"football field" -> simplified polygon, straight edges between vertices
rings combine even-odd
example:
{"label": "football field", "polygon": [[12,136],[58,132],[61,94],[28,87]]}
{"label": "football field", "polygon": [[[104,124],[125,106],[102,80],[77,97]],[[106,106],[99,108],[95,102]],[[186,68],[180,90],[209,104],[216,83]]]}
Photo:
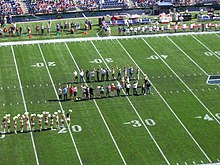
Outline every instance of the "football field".
{"label": "football field", "polygon": [[[2,121],[5,114],[11,114],[11,133],[4,132],[1,127],[0,142],[0,164],[8,165],[12,164],[45,165],[71,165],[118,165],[122,164],[135,165],[152,165],[171,164],[175,165],[212,164],[220,163],[220,43],[220,33],[194,34],[189,33],[185,35],[139,36],[74,39],[31,41],[16,43],[1,43],[0,52],[0,120]],[[96,93],[96,85],[103,85],[105,90],[107,84],[117,84],[117,80],[113,80],[101,82],[89,82],[84,84],[95,88],[95,98],[88,100],[82,99],[81,83],[73,83],[73,71],[90,70],[100,68],[108,68],[110,72],[114,68],[117,74],[117,68],[124,68],[134,67],[134,72],[131,84],[137,81],[136,68],[140,68],[140,78],[138,82],[138,96],[134,96],[131,87],[129,96],[125,95],[125,88],[121,90],[120,96],[109,97],[97,98]],[[65,128],[57,129],[54,121],[54,129],[47,129],[39,130],[38,117],[35,117],[35,131],[21,132],[18,119],[18,134],[14,133],[13,117],[26,112],[30,114],[41,114],[46,111],[52,114],[58,110],[65,114],[72,109],[70,126],[65,118]],[[58,87],[73,84],[78,88],[78,100],[58,101]],[[141,95],[141,87],[146,74],[151,84],[151,94]],[[43,118],[43,129],[45,123]]]}

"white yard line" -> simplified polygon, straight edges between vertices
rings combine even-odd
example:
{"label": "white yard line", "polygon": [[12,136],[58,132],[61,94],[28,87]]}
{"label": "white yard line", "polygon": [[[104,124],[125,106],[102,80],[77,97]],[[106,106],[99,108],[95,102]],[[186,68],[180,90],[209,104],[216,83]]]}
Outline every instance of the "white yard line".
{"label": "white yard line", "polygon": [[211,112],[206,106],[198,97],[188,86],[179,76],[165,61],[165,60],[160,57],[158,53],[153,49],[147,41],[142,38],[142,39],[151,50],[157,55],[159,59],[162,59],[161,60],[170,70],[180,81],[190,92],[198,101],[206,110],[216,121],[219,125],[220,124],[220,120],[219,122],[218,120]]}
{"label": "white yard line", "polygon": [[[117,143],[114,138],[108,126],[108,125],[105,120],[104,116],[103,116],[101,111],[95,100],[93,98],[93,102],[94,102],[97,109],[107,129],[109,133],[110,137],[111,137],[114,144],[122,160],[125,165],[127,164],[117,144]],[[65,42],[65,45],[74,63],[78,70],[79,72],[80,70],[80,69],[74,58],[72,53],[69,48],[67,44]]]}
{"label": "white yard line", "polygon": [[[161,149],[159,145],[148,128],[143,120],[139,114],[134,106],[130,100],[128,96],[126,96],[126,98],[135,112],[138,117],[147,131],[153,141],[157,147],[163,157],[168,165],[170,165],[170,163],[165,155]],[[100,53],[92,41],[91,42],[92,44],[99,55],[100,57],[103,61],[108,69],[111,70],[108,65],[105,61]],[[124,91],[123,89],[123,93],[125,93]]]}
{"label": "white yard line", "polygon": [[[153,87],[157,93],[163,101],[173,114],[182,126],[184,129],[188,134],[194,142],[198,147],[203,154],[207,159],[209,162],[213,162],[210,159],[198,143],[195,139],[190,132],[179,118],[174,111],[163,97],[154,85],[151,83]],[[140,70],[142,74],[146,74],[143,71],[138,65],[135,61],[131,56],[129,53],[119,41],[117,40],[119,44],[130,58],[133,62]]]}
{"label": "white yard line", "polygon": [[213,34],[220,33],[220,31],[218,32],[195,32],[177,33],[171,33],[155,34],[141,35],[123,36],[116,36],[98,37],[94,37],[76,38],[72,38],[58,39],[40,40],[22,41],[4,42],[0,42],[0,46],[21,45],[38,44],[56,43],[71,42],[78,42],[87,41],[104,40],[121,39],[130,39],[147,37],[158,37],[175,36],[186,36],[195,34],[199,35],[206,34]]}
{"label": "white yard line", "polygon": [[[41,48],[39,44],[38,43],[38,47],[41,54],[42,58],[44,62],[44,64],[48,73],[50,79],[55,93],[57,98],[58,101],[59,99],[59,98],[54,82],[48,67],[47,64],[46,60],[45,59],[44,55]],[[77,154],[80,164],[83,165],[83,163],[81,159],[80,154],[77,147],[73,136],[69,125],[68,125],[65,117],[65,121],[70,135],[73,143],[73,145]],[[65,112],[62,105],[60,101],[58,102],[61,109],[62,113],[66,113]]]}
{"label": "white yard line", "polygon": [[214,54],[214,56],[218,58],[219,60],[220,58],[219,56],[218,56],[210,49],[203,43],[193,35],[191,35],[196,41],[197,39],[197,43],[198,41],[201,45]]}
{"label": "white yard line", "polygon": [[[208,76],[210,75],[201,67],[193,60],[190,56],[177,45],[171,38],[167,37],[180,51],[188,58],[199,68],[202,72]],[[219,86],[220,88],[220,84],[216,84]]]}
{"label": "white yard line", "polygon": [[220,38],[220,37],[216,32],[215,34],[216,36]]}
{"label": "white yard line", "polygon": [[[11,48],[13,56],[15,66],[18,79],[21,93],[24,107],[25,108],[25,112],[28,112],[25,99],[23,90],[20,76],[17,64],[15,55],[14,50],[12,45]],[[37,165],[39,165],[39,161],[36,149],[35,141],[34,140],[32,131],[31,133],[30,131],[31,139],[34,151],[36,162]],[[29,123],[30,126],[30,121],[28,121]]]}

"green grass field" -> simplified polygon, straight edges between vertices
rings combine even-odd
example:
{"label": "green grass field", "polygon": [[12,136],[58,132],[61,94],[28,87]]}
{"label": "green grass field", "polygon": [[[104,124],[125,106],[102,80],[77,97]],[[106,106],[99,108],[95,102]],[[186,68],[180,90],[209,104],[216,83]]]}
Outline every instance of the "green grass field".
{"label": "green grass field", "polygon": [[[38,44],[10,45],[0,47],[0,121],[6,113],[11,114],[11,127],[12,133],[0,136],[0,164],[57,165],[61,164],[116,165],[122,164],[137,165],[147,164],[151,165],[170,164],[197,164],[220,163],[220,126],[220,84],[210,85],[206,83],[209,75],[220,75],[220,52],[219,47],[220,37],[218,33],[205,34],[176,36],[169,35],[161,37],[153,37],[118,39],[109,39],[75,42],[67,42]],[[99,66],[107,68],[129,66],[140,67],[140,75],[139,86],[143,83],[144,74],[147,74],[152,84],[151,95],[125,96],[122,91],[120,97],[75,101],[58,102],[57,88],[73,81],[73,71],[79,69],[90,70]],[[12,116],[26,112],[40,114],[44,111],[53,113],[59,110],[67,112],[72,108],[70,127],[60,130],[47,130],[39,131],[37,117],[35,121],[35,132],[20,133],[18,123],[18,134],[14,133]],[[115,80],[110,82],[90,83],[95,87],[99,84],[117,83]],[[77,84],[78,90],[78,96],[82,96],[80,84]],[[141,88],[137,90],[141,94]]]}

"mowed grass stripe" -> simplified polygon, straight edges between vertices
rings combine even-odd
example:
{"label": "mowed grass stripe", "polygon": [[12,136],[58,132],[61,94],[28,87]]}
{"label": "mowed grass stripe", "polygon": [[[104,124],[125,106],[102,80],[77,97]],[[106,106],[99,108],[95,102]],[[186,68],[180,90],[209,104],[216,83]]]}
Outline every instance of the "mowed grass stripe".
{"label": "mowed grass stripe", "polygon": [[217,54],[215,53],[208,47],[196,37],[194,35],[190,35],[198,42],[209,51],[212,53],[213,53],[214,56],[220,60],[220,56],[219,55],[215,55]]}
{"label": "mowed grass stripe", "polygon": [[[145,128],[154,142],[161,154],[167,163],[167,164],[171,164],[170,163],[164,153],[161,149],[157,142],[151,133],[148,128],[145,124],[144,120],[143,120],[134,106],[130,100],[128,96],[126,96],[126,98],[131,106],[135,112],[139,119],[142,123]],[[103,58],[99,51],[96,47],[94,43],[93,42],[92,40],[91,42],[94,47],[96,51],[99,55],[108,69],[109,69],[110,72],[111,70],[110,68],[104,59]],[[122,88],[123,93],[126,94],[124,90]],[[117,83],[119,83],[118,81]]]}
{"label": "mowed grass stripe", "polygon": [[[179,46],[174,42],[174,41],[169,38],[172,43],[185,55],[206,75],[205,77],[199,74],[195,75],[188,76],[192,79],[187,79],[186,81],[191,83],[189,84],[194,86],[190,88],[196,89],[198,88],[203,89],[205,90],[201,92],[198,94],[200,95],[203,102],[206,102],[206,104],[213,113],[219,113],[217,106],[218,105],[218,101],[216,98],[218,97],[219,93],[218,89],[217,91],[217,86],[220,86],[220,85],[207,85],[206,82],[207,79],[209,74],[207,73],[213,74],[215,75],[219,73],[220,69],[219,71],[220,65],[219,67],[215,67],[218,66],[217,61],[215,65],[212,65],[212,61],[210,64],[210,58],[202,53],[204,53],[205,52],[201,52],[202,56],[197,58],[196,59],[197,53],[200,54],[200,52],[195,53],[189,49],[190,50],[186,49],[185,48],[185,52],[182,48],[178,47],[181,46],[186,45],[186,48],[189,47],[191,43],[185,42],[185,43],[178,40],[175,42],[180,42],[180,43]],[[199,59],[202,58],[207,58],[206,63],[200,66],[199,64],[200,60]],[[172,57],[177,57],[173,60],[177,61],[182,56],[179,52],[177,56],[176,54]],[[214,73],[211,73],[210,69],[206,66],[213,66],[213,69],[216,68]],[[185,60],[181,60],[184,61],[185,65],[188,66],[189,61]],[[211,40],[211,38],[210,37],[209,41],[212,45],[216,41]],[[194,66],[190,67],[189,67],[187,72],[190,72]],[[199,48],[203,46],[199,45],[198,45]],[[211,100],[212,100],[212,102],[208,101]],[[201,77],[201,79],[199,78],[197,77]],[[213,102],[216,101],[216,103]],[[194,83],[191,82],[193,81]],[[193,59],[194,57],[194,61]],[[199,83],[199,87],[198,85]],[[205,92],[205,96],[204,94]]]}
{"label": "mowed grass stripe", "polygon": [[[48,161],[52,164],[60,163],[62,162],[68,164],[77,161],[77,157],[71,145],[71,141],[68,136],[58,135],[58,131],[53,131],[47,130],[49,131],[35,132],[33,133],[35,138],[36,146],[37,144],[39,158],[42,164],[46,164]],[[32,51],[27,51],[25,55],[20,49],[25,48],[21,46],[16,47],[15,53],[19,55],[17,57],[21,63],[18,62],[18,67],[24,70],[20,74],[22,82],[29,83],[37,82],[41,83],[45,81],[44,80],[48,82],[48,74],[43,66],[43,68],[37,68],[33,69],[30,76],[27,76],[29,73],[25,71],[32,68],[30,64],[37,62],[35,60],[42,62],[42,58],[38,49],[37,45],[29,45],[29,49]],[[42,114],[43,111],[47,111],[53,114],[53,113],[59,109],[59,106],[56,101],[54,104],[43,104],[43,106],[40,104],[36,104],[31,106],[31,103],[28,104],[28,108],[31,113],[35,113]],[[28,96],[32,91],[33,95],[37,93],[43,93],[44,89],[38,90],[40,89],[34,89],[32,86],[31,89],[27,88],[24,88],[24,94]],[[45,95],[39,95],[45,99],[51,98],[54,94],[52,88],[46,91],[51,94]],[[32,102],[37,102],[40,98],[35,97],[35,99],[31,98]],[[41,82],[38,80],[39,76],[44,77]],[[38,123],[36,120],[36,125],[35,129],[39,129],[38,127]],[[65,156],[67,158],[64,160],[61,158]],[[36,56],[32,60],[31,56]],[[58,159],[54,159],[55,156]],[[44,156],[47,155],[47,157]]]}
{"label": "mowed grass stripe", "polygon": [[[42,56],[42,58],[44,62],[44,64],[46,68],[52,84],[53,86],[54,91],[56,95],[57,101],[59,98],[58,93],[53,80],[50,72],[46,61],[43,53],[41,48],[39,44],[38,43],[38,47]],[[77,155],[78,158],[81,165],[84,163],[82,162],[80,154],[77,147],[73,136],[70,128],[70,125],[67,124],[67,122],[66,118],[64,119],[66,123],[66,127],[67,127],[71,137],[73,144],[74,147],[76,151]],[[60,101],[58,102],[62,112],[63,113],[65,114],[65,112],[62,106],[62,104]]]}
{"label": "mowed grass stripe", "polygon": [[[113,136],[111,132],[107,123],[106,124],[105,118],[104,118],[102,113],[100,109],[95,100],[93,100],[94,103],[104,123],[109,133],[109,134],[111,137],[115,146],[116,147],[119,154],[124,164],[127,164],[117,144],[114,137]],[[69,52],[72,59],[75,64],[75,65],[77,68],[78,72],[79,72],[81,71],[78,66],[78,65],[75,60],[67,44],[65,42],[65,45],[68,51]],[[88,85],[86,82],[85,84],[88,86]],[[84,77],[83,80],[85,81]]]}
{"label": "mowed grass stripe", "polygon": [[[0,50],[1,59],[0,72],[0,99],[1,117],[6,113],[9,113],[9,107],[12,106],[16,109],[17,109],[17,103],[22,104],[22,108],[18,107],[22,110],[20,111],[23,111],[23,107],[22,100],[21,96],[18,82],[15,82],[14,79],[17,78],[13,59],[11,49],[10,47],[1,47]],[[15,114],[13,113],[13,115],[17,115]],[[17,114],[16,110],[15,111]]]}
{"label": "mowed grass stripe", "polygon": [[[207,73],[210,74],[217,74],[217,72],[220,72],[219,69],[218,65],[216,65],[216,61],[218,61],[218,59],[209,51],[198,42],[190,36],[186,36],[184,37],[171,37],[173,41],[179,45],[193,60],[201,66],[204,66]],[[210,39],[209,40],[208,42],[217,50],[212,49],[214,50],[212,51],[219,51],[218,48],[219,47],[215,44],[218,39],[217,37],[213,37],[208,35],[205,36]]]}
{"label": "mowed grass stripe", "polygon": [[[209,110],[209,109],[200,99],[192,90],[180,77],[170,66],[157,52],[159,51],[155,51],[155,49],[147,42],[145,42],[147,41],[143,39],[143,40],[148,46],[149,47],[150,47],[161,61],[166,65],[179,80],[190,92],[198,101],[207,111],[215,120],[219,125],[220,123],[219,119]],[[178,68],[178,67],[179,66],[175,67]],[[177,60],[176,63],[178,60],[177,58]],[[172,62],[171,64],[173,64]]]}
{"label": "mowed grass stripe", "polygon": [[[100,164],[98,163],[107,164],[113,164],[111,163],[117,164],[122,163],[120,156],[117,151],[99,114],[96,107],[93,102],[81,102],[83,101],[77,102],[68,101],[66,102],[62,102],[63,106],[68,107],[73,109],[73,120],[77,120],[77,123],[81,125],[83,130],[80,134],[74,134],[76,137],[76,142],[79,147],[81,158],[82,156],[83,163],[88,164]],[[43,45],[41,49],[45,52],[51,52],[44,55],[47,61],[52,59],[56,61],[58,67],[52,68],[50,70],[55,82],[59,82],[60,80],[64,80],[67,82],[73,82],[73,76],[72,74],[74,69],[78,70],[71,57],[71,56],[66,47],[65,44],[59,44],[55,45]],[[81,88],[81,84],[77,84],[78,90],[78,96],[82,97]],[[60,76],[56,76],[56,72],[64,73],[62,77]],[[65,73],[71,74],[71,76],[67,75],[66,77]]]}
{"label": "mowed grass stripe", "polygon": [[[149,41],[154,49],[155,53],[159,53],[160,54],[165,52],[165,53],[169,54],[169,57],[171,58],[167,58],[166,61],[163,59],[163,63],[164,63],[168,66],[175,72],[176,76],[179,76],[179,79],[180,81],[185,84],[183,85],[191,89],[193,88],[192,82],[190,81],[186,81],[184,77],[183,78],[178,75],[180,75],[184,73],[184,71],[180,68],[178,67],[182,64],[179,63],[183,63],[190,68],[188,68],[188,73],[190,73],[190,75],[193,75],[193,71],[191,74],[190,71],[199,70],[199,68],[192,64],[192,62],[188,59],[181,53],[177,51],[173,52],[173,50],[175,50],[174,44],[173,46],[166,38],[164,39],[165,38],[161,39],[162,43],[161,42],[160,47],[156,47],[155,44],[158,43],[158,40],[154,39],[152,39]],[[205,105],[205,107],[201,108],[206,110],[210,113],[208,115],[210,116],[217,121],[219,121],[219,118],[210,110],[213,110],[208,108],[207,102],[203,94],[198,93],[197,92],[195,96],[202,102],[199,102]],[[211,160],[216,160],[218,156],[218,154],[213,155],[212,152],[213,147],[210,147],[211,142],[212,141],[208,141],[207,140],[207,145],[204,145],[204,143],[200,143],[200,145],[204,147],[201,148],[205,149],[206,147],[206,153],[211,153],[209,157],[213,159]],[[196,85],[198,89],[202,88],[204,86],[209,86],[205,83],[205,79],[203,82],[201,78],[201,80],[200,82],[198,81]],[[217,142],[218,140],[217,138],[215,139],[215,135],[219,133],[218,132],[217,130],[214,130],[210,133],[214,135],[214,138]],[[164,51],[163,47],[166,46],[170,48],[165,50]],[[217,93],[218,92],[214,90],[212,93],[213,94],[215,92],[217,96]],[[191,95],[193,92],[195,90],[191,91]],[[210,93],[206,92],[207,95]],[[185,71],[187,71],[187,66],[186,69]],[[217,127],[216,124],[215,127]],[[204,132],[205,134],[207,133],[205,132]],[[208,143],[209,143],[210,143],[209,146]],[[196,79],[195,77],[194,80]]]}
{"label": "mowed grass stripe", "polygon": [[[141,45],[145,42],[141,41],[135,40],[131,42],[131,43],[127,41],[119,41],[124,43],[122,44],[125,45],[126,49],[132,52],[131,55],[133,54],[137,54],[132,58],[136,59],[137,62],[141,64],[138,66],[144,66],[140,68],[149,68],[145,70],[149,71],[147,73],[151,74],[151,72],[159,73],[158,72],[158,71],[163,72],[167,70],[162,71],[160,65],[162,64],[159,64],[158,60],[152,60],[151,62],[147,63],[147,60],[143,61],[143,58],[144,60],[146,56],[144,55],[146,54],[145,52],[150,52],[147,54],[149,54],[148,56],[152,54],[155,54],[148,51],[145,47],[143,50],[144,45]],[[152,82],[155,82],[157,80],[161,82],[162,86],[166,85],[164,84],[165,80],[169,79],[170,78],[165,78],[161,77],[160,79],[151,79]],[[169,99],[169,100],[166,99],[167,95],[164,95],[165,98],[171,106],[172,108],[175,105],[174,102]],[[150,68],[150,64],[152,67],[155,62],[157,66],[157,67],[155,66],[152,71]],[[177,115],[182,119],[186,125],[186,120],[182,117],[184,116],[181,117],[181,115]],[[180,113],[178,111],[174,111],[178,114]],[[142,59],[143,63],[140,62],[140,59]],[[134,49],[132,49],[131,45],[133,45],[133,48],[136,48]],[[179,95],[181,94],[181,96],[183,92],[182,91]],[[160,85],[161,86],[160,84],[158,88],[160,89]],[[180,107],[176,108],[179,109],[180,109]],[[137,50],[141,50],[140,52]],[[181,103],[179,101],[179,103],[177,105]],[[165,94],[160,93],[163,95]],[[179,90],[181,91],[180,88]],[[146,49],[146,51],[144,50]],[[187,129],[188,127],[187,125]],[[131,44],[128,44],[129,43]],[[144,53],[141,53],[142,52]],[[147,66],[149,67],[146,67]],[[188,125],[188,123],[187,124]]]}
{"label": "mowed grass stripe", "polygon": [[[7,114],[11,114],[11,124],[12,122],[12,118],[16,115],[20,113],[24,113],[24,108],[20,91],[19,86],[17,79],[16,70],[11,49],[11,47],[1,47],[0,49],[1,61],[0,78],[0,85],[6,87],[0,90],[1,95],[0,98],[1,102],[0,107],[0,120],[2,121],[4,115]],[[2,134],[0,134],[0,143],[1,147],[0,152],[1,157],[0,164],[36,164],[35,157],[34,153],[31,139],[29,134],[16,134],[12,133],[10,134],[6,134],[4,138],[2,138]],[[11,132],[14,132],[14,129],[12,125],[11,128]],[[13,86],[18,86],[15,90]],[[7,88],[8,86],[13,88],[14,89]],[[18,106],[17,103],[21,103]],[[12,103],[12,105],[9,104]],[[7,128],[6,131],[7,133]]]}
{"label": "mowed grass stripe", "polygon": [[[99,48],[97,49],[100,50],[103,52],[104,48],[109,51],[105,51],[105,56],[106,58],[109,54],[113,54],[111,55],[116,58],[113,59],[116,59],[121,62],[120,58],[121,59],[123,59],[123,63],[120,64],[125,64],[122,66],[126,66],[126,64],[128,64],[132,65],[132,63],[128,56],[125,52],[123,53],[120,52],[120,50],[118,51],[116,50],[118,49],[123,49],[119,46],[117,45],[120,43],[110,42],[98,42],[100,43],[95,45]],[[178,132],[178,134],[180,134],[182,133],[184,137],[187,134],[185,134],[186,132],[181,128],[182,126],[175,122],[175,127],[178,127],[176,126],[177,124],[182,132],[181,133]],[[144,105],[146,104],[142,104],[142,107],[144,108],[139,109],[139,110],[141,114],[141,109],[148,109],[148,105],[149,106],[147,103],[146,108]],[[197,148],[189,138],[188,136],[187,141],[190,140],[191,144],[194,146],[195,150],[199,150]],[[182,157],[182,160],[184,160],[183,155],[185,155],[186,152],[183,152],[182,155],[179,152],[178,156]],[[181,144],[182,146],[182,143],[177,142],[177,144],[170,145],[173,146],[177,146]],[[176,121],[176,119],[172,117],[172,114],[170,113],[168,113],[173,120]],[[135,106],[139,104],[135,103],[138,101],[135,99],[134,99],[135,101],[133,102],[131,102],[135,104]],[[110,46],[115,48],[111,50],[113,51],[110,51],[109,47],[111,47]],[[185,160],[190,160],[188,155],[188,158],[185,158]],[[166,140],[166,144],[169,141],[169,140]],[[191,146],[187,149],[190,149],[191,151]],[[170,140],[173,143],[174,140]],[[172,130],[172,128],[170,132],[171,134]],[[163,149],[163,144],[161,148]],[[157,136],[157,134],[155,133],[156,135],[153,136]],[[139,98],[137,97],[133,97],[135,98]],[[116,52],[119,52],[119,54],[117,53]],[[133,98],[132,96],[131,99],[133,99]],[[164,102],[161,103],[164,105],[166,105],[162,103]],[[165,122],[166,124],[166,121],[162,121]],[[173,155],[174,153],[170,154]],[[136,42],[136,40],[133,41]],[[152,115],[155,116],[155,115],[156,114]],[[174,135],[171,136],[174,136],[175,134],[175,132]],[[167,150],[165,149],[164,149],[165,151]],[[204,157],[203,154],[202,157]],[[181,160],[181,158],[178,159]],[[177,151],[180,152],[182,151]],[[168,158],[169,160],[169,155]],[[140,61],[139,59],[138,61]],[[167,109],[166,107],[165,109]],[[103,44],[100,44],[101,43]],[[121,48],[118,48],[119,47]],[[124,56],[125,55],[127,56]],[[201,153],[200,154],[201,156]]]}
{"label": "mowed grass stripe", "polygon": [[[18,68],[16,59],[14,51],[13,46],[11,46],[12,54],[13,54],[14,62],[16,70],[18,80],[20,88],[20,90],[22,97],[24,107],[25,111],[26,112],[28,112],[29,114],[27,107],[25,98],[22,86],[22,81],[21,83],[20,74]],[[36,162],[37,165],[39,165],[39,161],[37,152],[36,147],[36,145],[34,139],[33,134],[34,133],[30,132],[31,138],[32,143],[35,156]],[[30,127],[30,120],[28,120],[28,123]]]}
{"label": "mowed grass stripe", "polygon": [[[199,72],[199,68],[190,64],[190,62],[184,58],[183,57],[182,52],[179,52],[171,57],[175,58],[172,60],[177,62],[175,63],[179,63],[180,59],[185,62],[185,66],[191,66],[186,71],[186,72],[190,72],[192,70],[196,73],[196,77],[192,72],[189,76],[182,77],[185,81],[190,83],[190,87],[195,91],[197,92],[201,99],[209,108],[214,114],[219,113],[219,109],[217,108],[219,104],[217,99],[219,96],[219,90],[218,92],[219,87],[216,85],[210,85],[206,84],[208,77],[207,75],[200,75],[195,72]],[[220,70],[219,66],[217,65],[218,61],[218,60],[215,56],[211,55],[212,56],[207,56],[205,52],[206,52],[205,48],[195,40],[191,38],[191,40],[187,37],[185,41],[184,38],[172,38],[172,40],[180,46],[182,50],[186,53],[200,66],[205,70],[207,74],[211,75],[215,75],[219,74]],[[214,39],[209,38],[209,42],[213,44],[215,43],[215,39]],[[178,70],[183,73],[179,67],[177,67]],[[194,89],[197,89],[201,91],[197,91]],[[170,45],[168,42],[166,45]],[[216,47],[217,49],[217,44]],[[179,65],[181,64],[176,64]]]}
{"label": "mowed grass stripe", "polygon": [[[124,97],[116,97],[114,98],[97,99],[97,102],[114,136],[128,164],[132,163],[133,164],[150,164],[153,162],[157,164],[166,163],[148,134],[143,126],[139,128],[135,129],[133,126],[122,124],[133,120],[138,119],[135,113],[131,106]],[[89,69],[97,68],[106,66],[102,63],[103,64],[97,63],[89,63],[89,62],[100,58],[93,46],[88,42],[83,42],[83,44],[78,43],[74,43],[68,44],[70,49],[74,56],[80,68]],[[105,86],[109,83],[113,82],[107,82],[101,83],[95,83],[95,85],[102,84]],[[79,59],[83,58],[83,60]]]}

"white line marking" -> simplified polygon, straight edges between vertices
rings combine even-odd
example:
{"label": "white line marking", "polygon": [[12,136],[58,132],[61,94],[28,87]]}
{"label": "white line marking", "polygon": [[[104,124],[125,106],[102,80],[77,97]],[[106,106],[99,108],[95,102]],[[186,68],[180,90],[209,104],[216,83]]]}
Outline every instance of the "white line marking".
{"label": "white line marking", "polygon": [[[202,72],[208,76],[210,75],[198,65],[190,56],[177,45],[173,40],[168,37],[167,38],[182,52],[186,57],[187,55],[187,58],[189,58]],[[216,54],[210,50],[210,49],[206,47],[206,48],[214,54]],[[198,74],[203,75],[201,73]],[[219,83],[218,86],[220,87]],[[204,43],[203,45],[205,46]],[[211,74],[213,74],[212,72]]]}
{"label": "white line marking", "polygon": [[[44,55],[39,44],[38,43],[38,47],[39,49],[43,60],[47,71],[53,87],[55,93],[57,98],[58,101],[59,99],[59,98],[54,82],[48,67],[47,64],[47,63],[45,59]],[[83,163],[81,159],[80,155],[75,142],[74,138],[70,129],[70,126],[67,124],[66,117],[65,120],[67,127],[69,131],[69,133],[71,137],[72,141],[76,151],[80,164],[83,165]],[[60,101],[58,102],[61,109],[62,113],[65,113],[62,105]]]}
{"label": "white line marking", "polygon": [[[107,124],[104,117],[103,116],[101,111],[95,100],[93,98],[93,102],[94,102],[97,109],[107,129],[110,135],[117,150],[122,160],[125,165],[127,164],[117,144]],[[78,70],[79,72],[80,70],[80,69],[73,56],[73,55],[70,50],[67,44],[65,43],[64,43],[74,63]]]}
{"label": "white line marking", "polygon": [[176,36],[181,36],[185,35],[186,36],[194,34],[202,34],[200,35],[207,34],[211,34],[220,33],[220,32],[187,32],[185,33],[171,33],[155,34],[149,35],[151,34],[144,35],[140,35],[122,36],[115,36],[99,37],[94,37],[76,38],[71,38],[59,39],[41,40],[23,41],[22,42],[18,41],[8,42],[2,42],[1,41],[0,46],[15,45],[20,45],[27,44],[25,45],[34,44],[42,44],[46,43],[48,44],[52,43],[56,43],[63,42],[61,43],[68,42],[74,42],[85,41],[89,41],[100,40],[98,41],[104,40],[121,39],[139,38],[144,38],[142,37],[150,38],[158,36],[164,37],[169,36],[169,37]]}
{"label": "white line marking", "polygon": [[[173,40],[168,37],[167,37],[180,51],[189,59],[201,70],[201,71],[207,75],[209,74],[199,66],[190,56],[177,45]],[[200,75],[202,75],[201,72]]]}
{"label": "white line marking", "polygon": [[[20,87],[20,89],[22,97],[23,103],[25,110],[25,112],[28,112],[25,99],[23,90],[22,88],[20,76],[17,64],[15,55],[14,50],[12,45],[11,48],[13,56],[15,66],[17,74],[18,80]],[[39,165],[39,162],[37,153],[35,144],[33,136],[33,134],[34,133],[30,132],[32,143],[34,151],[36,162],[37,165]],[[29,124],[30,126],[30,122],[29,120]]]}
{"label": "white line marking", "polygon": [[[210,159],[203,150],[195,139],[186,127],[179,118],[167,102],[159,92],[155,86],[154,86],[151,82],[152,86],[158,94],[163,101],[167,106],[176,118],[185,130],[194,142],[205,156],[211,163],[211,160]],[[140,70],[143,74],[145,74],[142,70],[134,60],[124,47],[117,39],[118,42],[130,58],[134,63]],[[145,41],[143,38],[142,39]]]}
{"label": "white line marking", "polygon": [[[136,114],[140,120],[150,136],[154,142],[161,154],[167,163],[168,164],[170,164],[168,160],[163,152],[160,147],[156,140],[154,138],[150,131],[143,120],[134,106],[130,100],[128,96],[126,96],[126,98],[134,110]],[[91,41],[92,44],[99,55],[105,64],[108,69],[111,70],[108,65],[105,61],[100,53],[93,42]],[[122,89],[123,93],[125,93],[124,90],[123,91]]]}
{"label": "white line marking", "polygon": [[198,39],[194,36],[192,35],[191,35],[196,41],[197,39],[197,43],[198,42],[204,47],[208,50],[213,53],[213,55],[219,59],[220,59],[220,57],[215,54],[217,53],[215,53],[210,49],[203,43]]}
{"label": "white line marking", "polygon": [[151,47],[147,41],[143,39],[143,40],[148,46],[161,60],[172,72],[182,83],[191,93],[199,102],[216,121],[219,125],[220,123],[217,118],[216,118],[214,114],[212,114],[212,113],[206,106],[198,97],[192,90],[193,89],[190,89],[187,85],[177,74],[165,61],[165,60],[161,58],[157,52]]}

